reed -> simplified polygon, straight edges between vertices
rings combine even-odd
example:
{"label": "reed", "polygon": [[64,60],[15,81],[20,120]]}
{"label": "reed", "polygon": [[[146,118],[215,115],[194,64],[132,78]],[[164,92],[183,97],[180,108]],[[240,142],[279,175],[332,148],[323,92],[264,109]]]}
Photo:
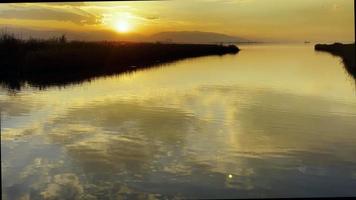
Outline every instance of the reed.
{"label": "reed", "polygon": [[117,42],[111,41],[89,42],[85,41],[68,41],[64,35],[60,37],[45,40],[32,38],[27,40],[18,39],[14,35],[8,34],[2,34],[0,37],[0,79],[2,83],[16,88],[25,83],[37,86],[56,85],[79,82],[99,76],[116,74],[154,66],[182,59],[202,56],[213,55],[234,54],[238,52],[239,48],[233,45],[226,46],[222,45],[196,44],[174,44],[152,43]]}

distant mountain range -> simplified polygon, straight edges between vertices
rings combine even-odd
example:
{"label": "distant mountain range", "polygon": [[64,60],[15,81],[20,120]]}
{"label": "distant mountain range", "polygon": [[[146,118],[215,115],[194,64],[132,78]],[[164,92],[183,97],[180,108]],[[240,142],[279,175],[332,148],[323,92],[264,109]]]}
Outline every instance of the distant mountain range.
{"label": "distant mountain range", "polygon": [[108,30],[100,30],[85,32],[62,30],[39,30],[7,26],[6,28],[0,28],[0,32],[4,32],[13,33],[18,37],[25,39],[30,38],[28,37],[47,39],[53,37],[57,37],[63,34],[65,34],[69,40],[76,40],[99,41],[105,40],[110,41],[127,41],[150,42],[175,43],[189,43],[193,44],[197,43],[201,44],[212,43],[229,43],[252,42],[249,40],[244,38],[218,33],[211,32],[189,31],[165,32],[161,32],[148,36],[133,33],[127,34],[121,34],[114,31]]}
{"label": "distant mountain range", "polygon": [[179,43],[201,43],[199,44],[206,43],[222,43],[220,42],[227,43],[250,42],[250,41],[244,38],[218,33],[211,32],[189,31],[181,31],[177,32],[163,32],[157,33],[149,37],[149,40],[154,41],[168,42]]}

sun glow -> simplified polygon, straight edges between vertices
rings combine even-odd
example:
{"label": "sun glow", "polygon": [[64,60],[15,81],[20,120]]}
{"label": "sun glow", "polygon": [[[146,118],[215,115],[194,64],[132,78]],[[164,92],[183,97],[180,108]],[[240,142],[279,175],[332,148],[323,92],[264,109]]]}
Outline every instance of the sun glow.
{"label": "sun glow", "polygon": [[118,21],[117,23],[116,21],[115,28],[118,32],[125,33],[129,32],[131,29],[131,28],[130,24],[126,21]]}

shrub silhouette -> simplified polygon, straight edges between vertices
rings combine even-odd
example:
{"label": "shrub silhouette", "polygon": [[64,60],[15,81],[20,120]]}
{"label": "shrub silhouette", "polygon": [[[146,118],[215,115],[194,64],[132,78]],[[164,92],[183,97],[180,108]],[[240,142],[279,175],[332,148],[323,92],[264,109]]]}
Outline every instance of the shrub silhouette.
{"label": "shrub silhouette", "polygon": [[328,52],[336,56],[338,56],[342,58],[344,65],[349,74],[351,74],[356,80],[356,75],[355,56],[355,43],[351,44],[333,43],[335,44],[319,44],[315,45],[315,50],[319,51],[323,51]]}

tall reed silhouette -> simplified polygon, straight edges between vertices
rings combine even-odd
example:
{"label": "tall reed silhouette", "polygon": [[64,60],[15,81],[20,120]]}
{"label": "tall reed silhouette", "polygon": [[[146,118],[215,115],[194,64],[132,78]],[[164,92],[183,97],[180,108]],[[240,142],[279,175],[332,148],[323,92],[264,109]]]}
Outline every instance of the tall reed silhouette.
{"label": "tall reed silhouette", "polygon": [[72,83],[76,83],[99,76],[116,74],[159,65],[165,63],[187,58],[211,55],[236,54],[240,49],[232,44],[227,46],[221,45],[193,44],[174,44],[152,43],[117,42],[109,41],[96,42],[76,41],[70,41],[69,43],[64,35],[59,37],[45,40],[31,38],[27,40],[19,39],[10,34],[2,34],[0,37],[0,81],[9,88],[16,89],[20,89],[24,83],[28,83],[33,86],[44,87],[52,85],[64,85]]}

